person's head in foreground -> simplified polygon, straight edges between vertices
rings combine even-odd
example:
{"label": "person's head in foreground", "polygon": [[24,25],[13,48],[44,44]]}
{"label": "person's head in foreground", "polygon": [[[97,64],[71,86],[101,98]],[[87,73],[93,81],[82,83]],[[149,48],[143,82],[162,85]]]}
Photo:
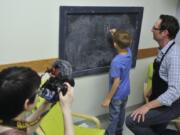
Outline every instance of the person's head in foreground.
{"label": "person's head in foreground", "polygon": [[40,77],[36,72],[29,68],[25,67],[13,67],[2,70],[0,73],[0,104],[1,108],[0,115],[0,119],[5,120],[10,120],[16,117],[20,114],[25,110],[31,110],[34,106],[34,104],[36,96],[36,92],[39,87],[40,83]]}
{"label": "person's head in foreground", "polygon": [[[39,93],[38,89],[39,89],[41,81],[41,78],[36,71],[32,70],[31,68],[25,67],[12,67],[4,69],[0,72],[0,107],[1,105],[0,112],[0,135],[24,135],[31,134],[35,131],[38,126],[40,121],[44,116],[51,108],[52,103],[46,100],[42,102],[42,103],[32,114],[32,110],[35,106],[36,105],[37,93]],[[70,108],[73,101],[73,88],[69,83],[65,82],[63,83],[65,83],[67,87],[67,91],[65,95],[62,94],[62,92],[57,93],[59,97],[61,106],[61,110],[63,114],[64,120],[65,135],[74,134],[73,126]],[[32,125],[28,125],[24,128],[18,127],[18,122],[23,122],[23,124],[32,123]],[[31,112],[31,115],[26,116],[27,112]],[[14,121],[15,125],[11,125]],[[23,128],[23,131],[18,130]],[[61,72],[63,71],[62,69]]]}

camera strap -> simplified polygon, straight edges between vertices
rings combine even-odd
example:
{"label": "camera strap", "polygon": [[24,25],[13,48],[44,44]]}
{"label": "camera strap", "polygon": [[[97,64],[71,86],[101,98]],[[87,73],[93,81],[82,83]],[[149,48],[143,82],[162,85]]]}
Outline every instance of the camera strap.
{"label": "camera strap", "polygon": [[21,130],[26,130],[28,127],[36,125],[38,122],[39,124],[39,122],[41,119],[41,117],[37,118],[36,120],[29,122],[25,121],[11,120],[5,121],[7,120],[3,121],[5,120],[0,120],[0,125],[12,127],[14,127]]}
{"label": "camera strap", "polygon": [[28,122],[29,121],[25,121],[13,120],[4,120],[0,119],[0,125],[12,127],[14,127],[20,130],[25,130],[29,127],[33,126],[40,122],[43,117],[49,112],[49,110],[47,111],[42,114],[41,115],[40,117],[36,118],[36,120]]}

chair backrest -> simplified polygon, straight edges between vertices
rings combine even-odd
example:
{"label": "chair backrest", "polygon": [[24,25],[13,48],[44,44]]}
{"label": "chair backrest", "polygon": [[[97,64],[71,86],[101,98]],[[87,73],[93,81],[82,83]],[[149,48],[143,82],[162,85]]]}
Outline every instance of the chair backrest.
{"label": "chair backrest", "polygon": [[150,63],[148,66],[148,70],[147,75],[147,77],[148,75],[147,80],[144,84],[144,96],[146,103],[150,100],[148,99],[152,86],[152,82],[153,68],[153,63]]}
{"label": "chair backrest", "polygon": [[55,105],[54,106],[43,119],[41,122],[40,126],[43,130],[45,134],[46,135],[64,135],[64,127],[63,118],[62,114],[60,110],[59,104],[58,103]]}
{"label": "chair backrest", "polygon": [[153,69],[153,63],[150,63],[148,66],[148,71],[147,76],[148,74],[147,83],[147,88],[150,89],[151,89],[152,85],[152,81]]}
{"label": "chair backrest", "polygon": [[[63,116],[60,108],[59,103],[55,103],[57,104],[55,105],[54,106],[43,119],[40,124],[41,129],[42,129],[45,134],[46,135],[64,135],[64,127]],[[103,135],[104,133],[104,129],[90,128],[81,127],[77,126],[74,126],[75,131],[75,135]]]}

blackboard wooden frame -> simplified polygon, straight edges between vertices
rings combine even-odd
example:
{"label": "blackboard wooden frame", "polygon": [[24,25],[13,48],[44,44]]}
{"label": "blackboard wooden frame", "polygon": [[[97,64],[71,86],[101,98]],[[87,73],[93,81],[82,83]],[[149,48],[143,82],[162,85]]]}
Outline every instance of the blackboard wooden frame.
{"label": "blackboard wooden frame", "polygon": [[[136,24],[136,31],[134,39],[135,39],[134,42],[135,47],[131,47],[133,54],[133,61],[132,68],[134,68],[136,64],[136,60],[137,56],[139,42],[141,27],[142,20],[143,14],[143,7],[90,7],[72,6],[61,6],[60,9],[60,18],[59,37],[59,56],[62,60],[63,59],[70,61],[72,63],[69,59],[67,57],[65,53],[66,46],[66,42],[65,40],[67,35],[68,25],[68,17],[71,15],[77,15],[75,16],[82,15],[107,15],[111,15],[128,14],[135,15],[137,21]],[[88,75],[103,73],[108,71],[109,69],[109,64],[101,67],[94,67],[81,70],[76,70],[76,69],[73,64],[72,64],[73,68],[73,76],[76,77]],[[71,53],[68,55],[76,55]]]}

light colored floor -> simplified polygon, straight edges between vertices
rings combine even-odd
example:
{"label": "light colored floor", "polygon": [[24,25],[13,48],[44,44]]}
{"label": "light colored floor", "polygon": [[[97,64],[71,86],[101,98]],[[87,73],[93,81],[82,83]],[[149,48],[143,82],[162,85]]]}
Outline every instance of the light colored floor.
{"label": "light colored floor", "polygon": [[[108,125],[108,114],[104,114],[106,115],[102,115],[97,118],[100,120],[102,128],[106,129]],[[83,123],[81,120],[80,122],[76,122],[76,124],[84,127],[94,127],[95,125],[91,123],[83,121]],[[126,126],[124,123],[124,128],[123,135],[134,135]],[[172,123],[168,125],[168,128],[172,129],[176,129],[174,125],[174,123],[173,125]],[[126,111],[126,116],[130,114],[134,108],[132,109],[128,109],[130,110]]]}

